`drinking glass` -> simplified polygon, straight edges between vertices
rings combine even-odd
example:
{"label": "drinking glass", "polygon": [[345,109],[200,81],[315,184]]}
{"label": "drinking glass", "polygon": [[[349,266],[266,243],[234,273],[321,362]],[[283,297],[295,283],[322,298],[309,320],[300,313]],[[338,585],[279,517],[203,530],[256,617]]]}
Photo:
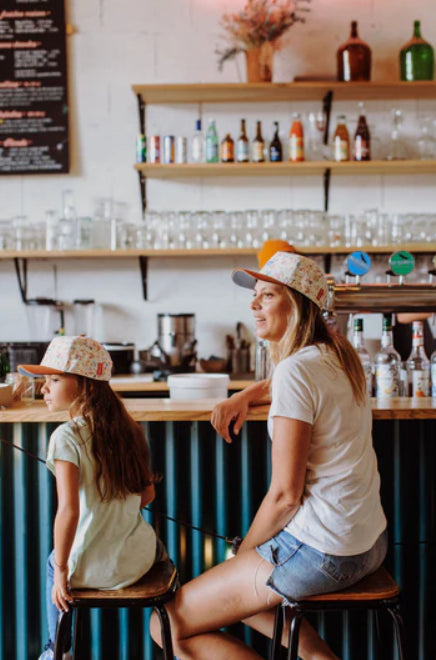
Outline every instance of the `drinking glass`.
{"label": "drinking glass", "polygon": [[387,151],[386,156],[387,160],[401,160],[406,158],[407,150],[402,127],[403,123],[403,112],[399,109],[393,109],[391,115],[391,125]]}

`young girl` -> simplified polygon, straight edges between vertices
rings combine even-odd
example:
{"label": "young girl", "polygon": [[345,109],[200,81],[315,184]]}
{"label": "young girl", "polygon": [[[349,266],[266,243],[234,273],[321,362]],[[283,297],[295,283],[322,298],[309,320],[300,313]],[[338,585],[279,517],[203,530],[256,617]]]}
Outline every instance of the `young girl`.
{"label": "young girl", "polygon": [[[371,410],[365,387],[365,377],[357,354],[345,338],[330,332],[321,315],[327,298],[327,281],[315,262],[300,255],[282,251],[273,255],[259,272],[239,270],[232,273],[235,283],[253,290],[252,309],[258,337],[268,340],[274,369],[271,383],[262,381],[216,405],[211,420],[216,430],[230,443],[229,423],[234,420],[234,430],[238,433],[250,405],[270,396],[268,428],[271,439],[272,474],[270,486],[235,557],[211,569],[182,587],[168,606],[176,655],[181,659],[252,660],[260,656],[240,641],[219,630],[240,620],[271,637],[273,626],[273,608],[287,598],[300,599],[310,595],[331,592],[350,586],[379,567],[387,553],[386,520],[380,502],[380,480],[371,435]],[[338,660],[336,656],[307,622],[302,622],[298,653],[303,660]],[[160,642],[159,628],[155,616],[151,623],[153,637]]]}
{"label": "young girl", "polygon": [[67,609],[70,601],[69,588],[119,589],[135,582],[150,569],[154,562],[166,554],[153,529],[141,516],[140,509],[154,499],[154,477],[151,470],[147,443],[141,427],[133,420],[109,385],[112,363],[108,352],[96,341],[85,336],[69,337],[61,336],[52,340],[40,365],[19,365],[19,371],[29,376],[45,375],[45,382],[42,391],[49,412],[68,410],[71,420],[59,426],[51,435],[46,464],[56,477],[58,504],[54,525],[54,548],[47,561],[47,601],[49,640],[39,660],[48,660],[53,657],[58,611]]}

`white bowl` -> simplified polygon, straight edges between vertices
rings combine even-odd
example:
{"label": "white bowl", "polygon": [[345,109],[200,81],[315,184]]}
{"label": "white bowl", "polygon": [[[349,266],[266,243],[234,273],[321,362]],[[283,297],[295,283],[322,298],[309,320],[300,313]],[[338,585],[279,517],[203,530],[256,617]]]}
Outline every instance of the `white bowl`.
{"label": "white bowl", "polygon": [[190,373],[186,374],[173,374],[168,377],[167,381],[170,393],[170,398],[175,399],[190,399],[213,398],[223,399],[227,398],[230,379],[227,374],[205,374]]}

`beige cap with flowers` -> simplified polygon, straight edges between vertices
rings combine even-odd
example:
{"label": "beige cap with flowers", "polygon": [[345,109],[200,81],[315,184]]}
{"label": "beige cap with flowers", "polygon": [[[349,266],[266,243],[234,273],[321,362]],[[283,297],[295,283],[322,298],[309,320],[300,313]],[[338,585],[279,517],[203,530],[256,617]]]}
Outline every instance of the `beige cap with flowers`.
{"label": "beige cap with flowers", "polygon": [[81,335],[79,336],[58,336],[51,341],[41,362],[39,365],[18,365],[18,371],[28,376],[36,376],[67,373],[81,376],[95,380],[106,381],[110,380],[112,368],[112,361],[108,352],[102,345],[92,338]]}
{"label": "beige cap with flowers", "polygon": [[316,262],[304,256],[295,253],[278,251],[272,256],[258,272],[245,269],[237,269],[232,272],[232,279],[238,285],[246,288],[253,289],[257,281],[261,280],[285,285],[299,292],[311,300],[323,310],[327,301],[328,287],[326,278]]}

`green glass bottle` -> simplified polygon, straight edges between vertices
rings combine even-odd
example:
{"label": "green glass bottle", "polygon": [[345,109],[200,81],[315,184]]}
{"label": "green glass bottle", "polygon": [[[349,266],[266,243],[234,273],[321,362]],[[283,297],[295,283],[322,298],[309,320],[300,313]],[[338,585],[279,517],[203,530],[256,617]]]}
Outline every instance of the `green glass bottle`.
{"label": "green glass bottle", "polygon": [[407,81],[426,80],[433,80],[434,64],[434,51],[432,46],[421,37],[420,21],[414,20],[414,30],[412,39],[400,50],[400,64],[401,80]]}

